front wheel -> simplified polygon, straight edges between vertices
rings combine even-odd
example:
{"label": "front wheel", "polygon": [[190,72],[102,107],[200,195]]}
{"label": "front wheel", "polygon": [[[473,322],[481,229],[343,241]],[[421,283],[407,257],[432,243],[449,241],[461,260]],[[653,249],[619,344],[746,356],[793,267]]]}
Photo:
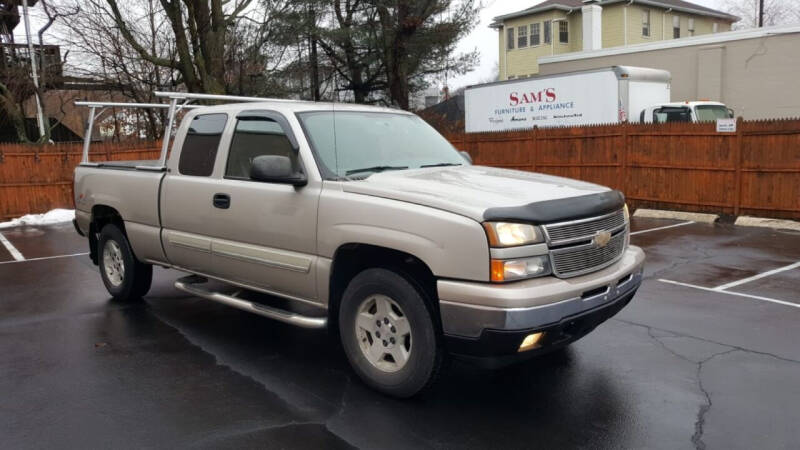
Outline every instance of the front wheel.
{"label": "front wheel", "polygon": [[109,224],[104,226],[101,231],[98,243],[99,267],[103,283],[110,294],[117,300],[123,301],[136,300],[147,294],[151,286],[152,278],[152,266],[138,261],[133,253],[126,237],[116,225]]}
{"label": "front wheel", "polygon": [[356,373],[370,386],[389,395],[402,398],[414,396],[429,388],[435,383],[443,363],[444,352],[439,334],[435,325],[432,307],[428,297],[398,273],[382,268],[366,269],[352,279],[344,293],[339,313],[339,333],[348,359]]}

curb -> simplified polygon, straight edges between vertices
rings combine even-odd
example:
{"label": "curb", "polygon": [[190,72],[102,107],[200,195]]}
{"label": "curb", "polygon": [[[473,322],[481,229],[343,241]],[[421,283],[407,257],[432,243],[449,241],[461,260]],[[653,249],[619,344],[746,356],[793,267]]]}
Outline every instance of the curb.
{"label": "curb", "polygon": [[800,231],[800,222],[789,220],[763,218],[748,216],[739,216],[736,220],[734,224],[740,226],[758,227],[776,229]]}
{"label": "curb", "polygon": [[698,213],[678,211],[647,209],[638,209],[634,212],[633,217],[663,219],[671,219],[689,221],[701,223],[714,223],[719,219],[719,215],[714,214]]}

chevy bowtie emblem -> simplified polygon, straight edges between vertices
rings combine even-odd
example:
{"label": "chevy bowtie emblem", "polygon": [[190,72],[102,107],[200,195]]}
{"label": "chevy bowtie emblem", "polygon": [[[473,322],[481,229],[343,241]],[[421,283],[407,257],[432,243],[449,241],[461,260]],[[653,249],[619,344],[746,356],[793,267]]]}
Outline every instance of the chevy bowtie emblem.
{"label": "chevy bowtie emblem", "polygon": [[593,243],[595,247],[600,248],[604,247],[610,242],[611,238],[611,233],[608,231],[599,231],[594,235]]}

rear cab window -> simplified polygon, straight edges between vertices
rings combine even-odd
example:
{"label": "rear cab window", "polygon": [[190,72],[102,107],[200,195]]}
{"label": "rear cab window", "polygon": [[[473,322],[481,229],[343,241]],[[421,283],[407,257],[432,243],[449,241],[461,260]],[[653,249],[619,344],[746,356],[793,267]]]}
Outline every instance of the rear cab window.
{"label": "rear cab window", "polygon": [[208,177],[212,174],[219,145],[228,117],[225,113],[196,115],[188,128],[182,147],[178,167],[179,173],[183,175]]}

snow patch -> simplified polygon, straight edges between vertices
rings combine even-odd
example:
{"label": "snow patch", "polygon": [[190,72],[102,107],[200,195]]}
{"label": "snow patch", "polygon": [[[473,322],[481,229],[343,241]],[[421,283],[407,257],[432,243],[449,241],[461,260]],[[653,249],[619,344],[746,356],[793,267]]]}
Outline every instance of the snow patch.
{"label": "snow patch", "polygon": [[66,209],[55,209],[43,214],[31,214],[6,222],[0,223],[0,229],[22,226],[26,226],[47,225],[72,221],[75,216],[75,211]]}

